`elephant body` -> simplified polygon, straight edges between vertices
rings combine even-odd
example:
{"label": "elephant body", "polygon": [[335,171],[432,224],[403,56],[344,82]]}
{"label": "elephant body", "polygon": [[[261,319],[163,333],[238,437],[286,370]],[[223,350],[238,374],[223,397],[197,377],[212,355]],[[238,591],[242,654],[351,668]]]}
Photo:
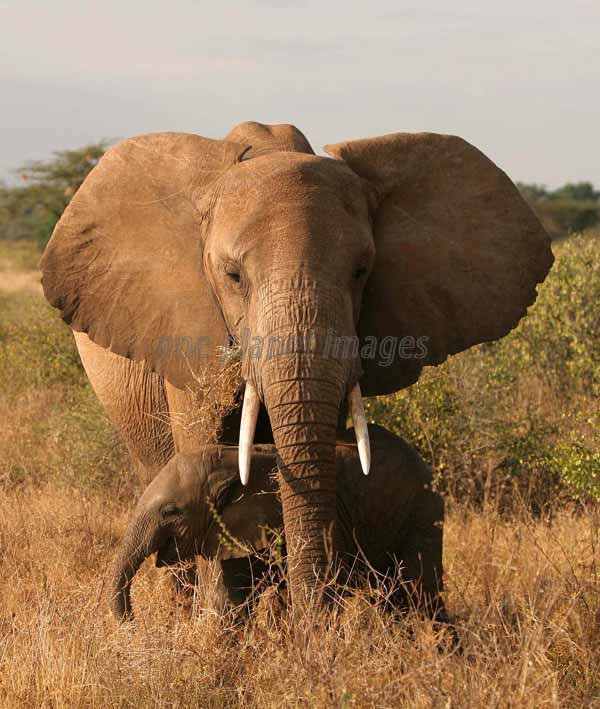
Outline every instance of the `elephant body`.
{"label": "elephant body", "polygon": [[[279,494],[277,452],[273,445],[255,445],[249,486],[244,487],[239,482],[236,447],[211,445],[191,454],[179,454],[172,459],[146,489],[131,520],[115,566],[113,593],[113,609],[118,618],[130,614],[129,589],[134,572],[146,556],[157,552],[157,566],[171,566],[196,554],[221,561],[225,596],[236,604],[242,602],[250,593],[264,564],[259,553],[268,546],[270,537],[283,531],[283,517]],[[404,607],[411,602],[433,614],[444,613],[440,595],[443,589],[442,547],[443,501],[431,488],[432,472],[413,448],[400,438],[378,426],[369,427],[372,450],[373,473],[367,477],[362,473],[353,431],[346,431],[336,445],[336,468],[338,479],[336,494],[337,519],[343,543],[337,551],[346,586],[371,573],[380,579],[397,577],[398,568],[404,585],[399,585],[388,601],[395,608]]]}
{"label": "elephant body", "polygon": [[[337,445],[349,411],[353,420],[361,466],[366,473],[371,466],[367,428],[361,397],[392,393],[416,382],[424,366],[439,365],[449,355],[507,334],[525,314],[553,261],[548,236],[509,178],[476,148],[456,136],[398,133],[326,146],[329,157],[316,155],[304,135],[295,126],[245,123],[236,127],[221,141],[190,134],[158,133],[129,138],[110,149],[86,178],[58,223],[41,261],[43,292],[73,330],[90,381],[148,481],[175,455],[196,453],[208,442],[239,444],[240,476],[247,483],[253,443],[273,443],[279,455],[277,482],[284,522],[292,602],[301,604],[317,588],[327,588],[331,557],[340,558],[349,541],[337,488],[342,483]],[[209,403],[211,386],[197,386],[205,375],[220,375],[225,356],[240,361],[232,406],[219,417],[216,435],[190,424]]]}

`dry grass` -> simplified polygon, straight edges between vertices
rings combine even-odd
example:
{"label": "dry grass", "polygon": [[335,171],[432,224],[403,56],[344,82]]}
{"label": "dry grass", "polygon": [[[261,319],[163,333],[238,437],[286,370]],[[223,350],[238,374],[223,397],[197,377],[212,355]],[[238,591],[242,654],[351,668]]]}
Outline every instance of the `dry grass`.
{"label": "dry grass", "polygon": [[10,293],[26,291],[42,295],[42,288],[40,278],[40,273],[37,269],[37,264],[41,255],[41,250],[37,245],[27,241],[9,243],[0,241],[0,291],[10,292]]}
{"label": "dry grass", "polygon": [[[0,289],[10,292],[14,292],[26,290],[35,293],[42,294],[42,288],[38,271],[24,271],[15,273],[5,272],[0,272],[0,285]],[[1,271],[2,264],[0,264],[0,271]]]}
{"label": "dry grass", "polygon": [[223,349],[219,354],[217,366],[214,370],[207,369],[192,371],[193,381],[187,388],[187,409],[182,411],[167,412],[160,417],[175,427],[179,427],[189,433],[193,431],[195,440],[201,443],[211,444],[217,441],[222,430],[222,420],[239,405],[240,386],[242,382],[241,369],[241,355],[239,349],[232,348],[228,350]]}
{"label": "dry grass", "polygon": [[173,607],[164,572],[147,564],[134,583],[133,601],[138,613],[135,625],[119,627],[108,614],[105,594],[106,570],[124,526],[128,507],[113,494],[46,487],[29,487],[0,493],[0,544],[2,551],[0,586],[0,702],[3,707],[95,707],[248,706],[269,707],[590,706],[600,695],[600,599],[596,565],[597,517],[563,512],[550,524],[525,518],[506,522],[492,510],[479,515],[459,509],[449,515],[446,532],[447,597],[463,639],[463,651],[440,650],[432,624],[413,616],[399,624],[357,595],[327,627],[292,634],[285,617],[269,622],[259,616],[240,628],[211,610],[210,581],[198,593],[192,619]]}

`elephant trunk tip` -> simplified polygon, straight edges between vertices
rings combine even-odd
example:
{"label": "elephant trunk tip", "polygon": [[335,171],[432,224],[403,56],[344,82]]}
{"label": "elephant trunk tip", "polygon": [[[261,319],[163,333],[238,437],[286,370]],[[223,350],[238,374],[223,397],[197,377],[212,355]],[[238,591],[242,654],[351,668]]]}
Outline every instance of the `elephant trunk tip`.
{"label": "elephant trunk tip", "polygon": [[139,568],[152,551],[152,545],[143,540],[143,543],[132,541],[141,537],[145,540],[147,533],[139,533],[144,524],[145,515],[134,517],[131,523],[128,532],[114,563],[109,604],[114,617],[120,622],[134,619],[131,601],[131,584]]}
{"label": "elephant trunk tip", "polygon": [[113,584],[112,593],[109,603],[111,611],[115,619],[120,623],[125,623],[134,619],[134,613],[131,605],[130,592],[130,584],[129,579],[123,583],[121,578],[119,581]]}

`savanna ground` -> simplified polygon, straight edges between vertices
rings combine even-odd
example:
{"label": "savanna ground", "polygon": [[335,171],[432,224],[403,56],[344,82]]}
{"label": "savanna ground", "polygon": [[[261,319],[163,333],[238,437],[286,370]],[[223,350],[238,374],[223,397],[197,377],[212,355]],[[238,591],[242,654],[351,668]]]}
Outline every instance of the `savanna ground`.
{"label": "savanna ground", "polygon": [[293,620],[262,611],[242,627],[211,609],[211,569],[203,569],[207,581],[197,592],[192,618],[173,606],[164,573],[148,562],[134,583],[135,624],[118,627],[108,613],[106,598],[107,569],[139,489],[121,445],[85,380],[68,331],[41,298],[35,266],[40,251],[29,242],[0,242],[0,705],[6,707],[296,707],[600,706],[600,591],[599,564],[600,416],[597,403],[600,385],[600,238],[591,234],[556,245],[557,264],[529,318],[503,342],[479,347],[430,372],[410,391],[369,403],[370,416],[405,435],[434,466],[438,486],[448,497],[445,533],[446,601],[462,640],[460,649],[448,642],[448,632],[413,614],[396,623],[361,593],[346,599],[330,621],[292,631]]}

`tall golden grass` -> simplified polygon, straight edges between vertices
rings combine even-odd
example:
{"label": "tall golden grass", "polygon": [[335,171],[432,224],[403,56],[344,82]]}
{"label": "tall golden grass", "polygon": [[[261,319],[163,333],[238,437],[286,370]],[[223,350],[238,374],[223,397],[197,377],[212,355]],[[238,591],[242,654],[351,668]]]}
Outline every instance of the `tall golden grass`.
{"label": "tall golden grass", "polygon": [[118,626],[108,612],[106,600],[107,568],[124,527],[129,505],[110,494],[44,485],[0,492],[0,545],[3,553],[0,580],[0,704],[4,707],[308,707],[591,706],[600,696],[600,591],[597,569],[598,517],[560,513],[551,524],[522,517],[506,521],[492,509],[478,514],[460,508],[450,511],[446,527],[447,601],[463,643],[459,649],[443,643],[445,632],[413,614],[398,623],[360,594],[348,599],[330,623],[295,632],[286,618],[259,613],[242,626],[212,610],[210,573],[198,590],[191,618],[173,605],[165,573],[148,563],[136,579],[132,597],[138,616],[132,625]]}

